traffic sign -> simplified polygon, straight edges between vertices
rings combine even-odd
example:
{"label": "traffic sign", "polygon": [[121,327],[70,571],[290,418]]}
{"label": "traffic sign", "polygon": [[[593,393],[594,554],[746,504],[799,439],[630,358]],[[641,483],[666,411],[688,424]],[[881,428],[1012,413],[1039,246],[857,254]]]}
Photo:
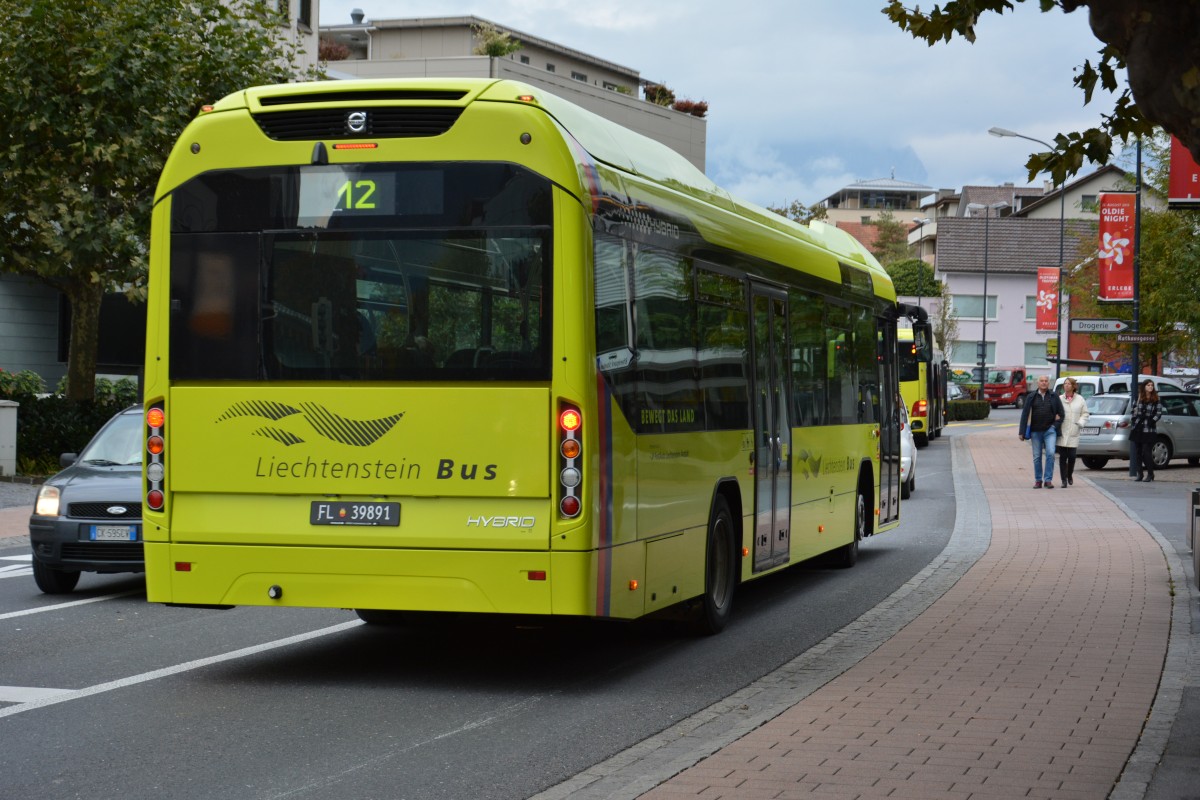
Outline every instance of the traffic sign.
{"label": "traffic sign", "polygon": [[1130,323],[1117,319],[1070,319],[1070,332],[1099,333],[1115,333],[1123,331],[1130,327]]}
{"label": "traffic sign", "polygon": [[1121,343],[1157,343],[1157,333],[1119,333],[1116,340]]}

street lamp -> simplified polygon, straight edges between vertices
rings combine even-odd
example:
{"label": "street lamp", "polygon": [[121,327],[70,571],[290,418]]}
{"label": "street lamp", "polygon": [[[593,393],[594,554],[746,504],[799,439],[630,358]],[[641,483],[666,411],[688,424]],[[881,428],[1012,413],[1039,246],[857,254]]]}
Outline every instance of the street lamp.
{"label": "street lamp", "polygon": [[920,308],[923,291],[924,259],[923,258],[923,239],[922,234],[924,225],[932,223],[930,218],[913,218],[913,221],[918,227],[917,252],[918,258],[922,263],[918,275],[918,291],[917,295],[918,305]]}
{"label": "street lamp", "polygon": [[986,343],[988,283],[989,228],[991,211],[1002,209],[1010,205],[1006,202],[1002,201],[986,205],[977,203],[969,203],[966,208],[970,211],[983,210],[985,214],[985,241],[983,255],[983,292],[982,315],[982,332],[981,341],[978,353],[980,372],[980,399],[986,399],[984,388],[986,384],[986,371],[987,349]]}
{"label": "street lamp", "polygon": [[[1060,201],[1059,274],[1057,291],[1058,291],[1056,310],[1056,337],[1058,344],[1058,356],[1055,362],[1055,381],[1060,377],[1062,360],[1064,353],[1069,354],[1062,341],[1062,321],[1063,279],[1064,257],[1065,217],[1065,185],[1059,183]],[[1054,146],[1047,142],[999,127],[991,127],[987,133],[999,137],[1013,137],[1025,139],[1039,144],[1048,148],[1052,152],[1056,150]]]}

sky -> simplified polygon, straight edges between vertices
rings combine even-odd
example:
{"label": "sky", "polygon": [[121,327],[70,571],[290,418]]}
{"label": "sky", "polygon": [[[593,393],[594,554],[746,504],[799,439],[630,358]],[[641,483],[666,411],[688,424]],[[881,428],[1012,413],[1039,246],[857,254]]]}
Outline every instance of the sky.
{"label": "sky", "polygon": [[993,137],[986,132],[995,125],[1050,143],[1056,134],[1097,126],[1112,100],[1098,92],[1089,106],[1072,82],[1077,67],[1089,60],[1095,65],[1101,44],[1091,32],[1085,11],[1041,13],[1037,2],[1018,3],[1014,13],[981,17],[974,45],[960,39],[930,47],[892,24],[881,11],[885,0],[619,0],[601,3],[558,0],[320,0],[320,25],[349,24],[352,9],[362,9],[367,20],[472,15],[638,70],[642,78],[670,86],[679,98],[708,101],[706,172],[711,179],[736,196],[761,205],[779,207],[796,200],[810,206],[855,181],[888,178],[956,190],[965,185],[1030,184],[1024,164],[1031,153],[1047,149],[1022,139]]}

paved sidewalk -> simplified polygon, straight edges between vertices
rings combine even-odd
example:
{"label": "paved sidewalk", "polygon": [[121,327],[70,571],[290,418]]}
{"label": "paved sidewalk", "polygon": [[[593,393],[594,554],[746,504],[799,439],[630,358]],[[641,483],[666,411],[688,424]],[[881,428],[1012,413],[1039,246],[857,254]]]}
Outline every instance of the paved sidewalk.
{"label": "paved sidewalk", "polygon": [[[623,798],[880,798],[1141,798],[1166,741],[1159,708],[1151,714],[1167,659],[1174,613],[1178,634],[1187,638],[1186,603],[1172,604],[1172,578],[1160,539],[1133,521],[1112,499],[1078,474],[1071,488],[1033,490],[1030,451],[1007,428],[953,440],[958,517],[949,552],[982,535],[983,543],[963,566],[936,563],[909,583],[915,594],[949,570],[951,578],[928,605],[914,604],[908,616],[840,670],[824,670],[813,688],[775,673],[760,682],[766,687],[788,682],[789,699],[751,715],[703,759],[683,741],[753,705],[760,696],[751,690],[695,722],[683,724],[548,791],[538,797]],[[888,624],[871,621],[846,628],[846,645]],[[807,653],[788,668],[791,673],[822,672]],[[1183,600],[1192,598],[1178,570],[1173,578]],[[1178,700],[1164,724],[1170,732]]]}

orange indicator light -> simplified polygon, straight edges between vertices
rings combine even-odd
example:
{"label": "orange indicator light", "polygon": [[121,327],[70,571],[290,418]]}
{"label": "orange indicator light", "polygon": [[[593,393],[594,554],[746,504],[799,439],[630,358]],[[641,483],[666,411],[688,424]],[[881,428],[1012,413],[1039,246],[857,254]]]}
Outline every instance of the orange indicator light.
{"label": "orange indicator light", "polygon": [[332,146],[334,150],[354,150],[377,149],[378,145],[377,143],[336,143]]}
{"label": "orange indicator light", "polygon": [[636,579],[631,579],[629,582],[629,591],[634,591],[638,589],[639,584]]}
{"label": "orange indicator light", "polygon": [[146,417],[147,425],[152,428],[162,428],[166,417],[162,409],[156,407],[149,410]]}

